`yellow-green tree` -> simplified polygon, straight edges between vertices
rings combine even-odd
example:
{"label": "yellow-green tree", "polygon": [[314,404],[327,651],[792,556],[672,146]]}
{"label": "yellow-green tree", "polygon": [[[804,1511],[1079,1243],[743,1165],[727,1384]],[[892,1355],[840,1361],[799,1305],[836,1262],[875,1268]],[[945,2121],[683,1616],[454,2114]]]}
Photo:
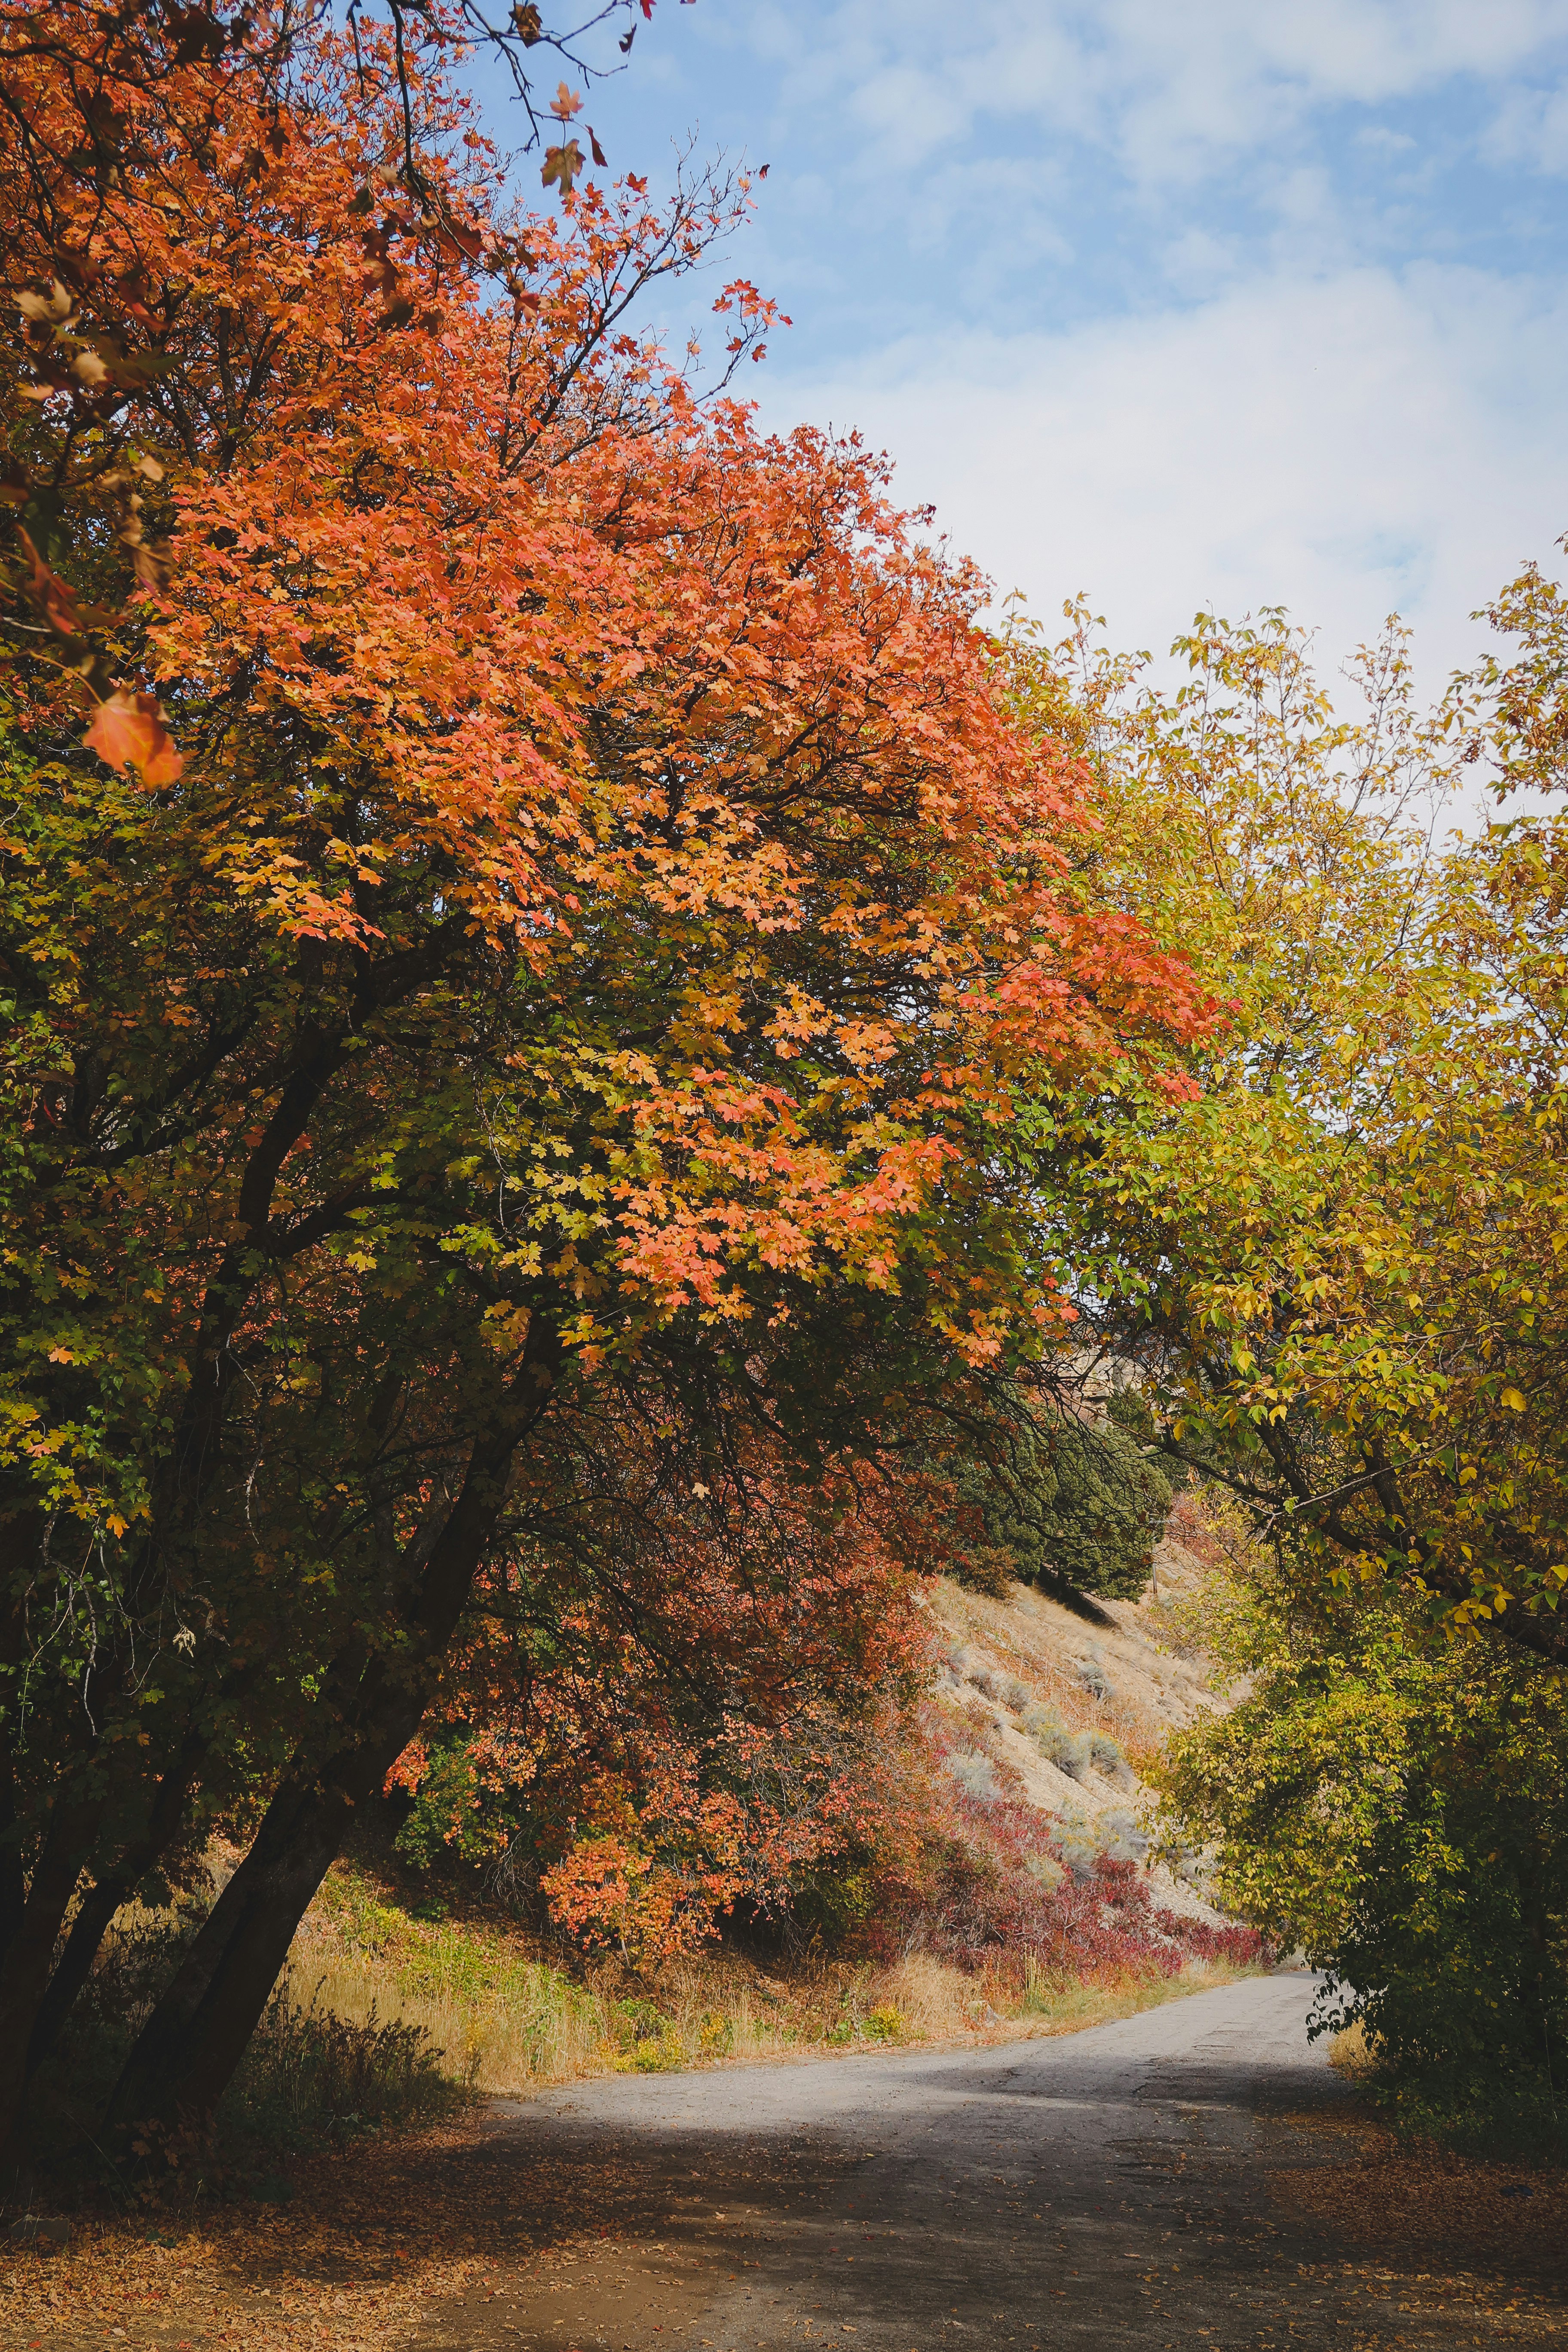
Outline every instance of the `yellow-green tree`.
{"label": "yellow-green tree", "polygon": [[[1568,2025],[1568,1827],[1561,1776],[1568,1652],[1568,1444],[1564,1438],[1564,1024],[1568,1014],[1567,608],[1561,588],[1531,568],[1490,608],[1503,647],[1420,712],[1397,631],[1350,665],[1348,717],[1336,710],[1280,614],[1239,630],[1204,619],[1184,644],[1192,682],[1174,696],[1148,691],[1138,666],[1100,656],[1082,621],[1060,648],[1016,634],[1006,653],[1019,705],[1069,737],[1090,769],[1103,830],[1084,877],[1192,958],[1229,1020],[1193,1051],[1194,1097],[1143,1089],[1138,1118],[1100,1129],[1077,1253],[1086,1319],[1139,1365],[1163,1423],[1160,1444],[1240,1496],[1259,1540],[1207,1628],[1247,1695],[1173,1743],[1163,1780],[1184,1835],[1212,1848],[1222,1900],[1331,1971],[1323,2023],[1365,2019],[1394,2099],[1416,2120],[1553,2139],[1552,2071]],[[1451,789],[1463,773],[1488,779],[1503,807],[1479,830],[1456,830]]]}
{"label": "yellow-green tree", "polygon": [[1517,660],[1488,665],[1420,715],[1397,632],[1349,666],[1355,715],[1338,716],[1281,615],[1241,630],[1205,620],[1184,644],[1194,683],[1168,698],[1141,688],[1136,670],[1095,657],[1083,631],[1052,655],[1014,645],[1017,693],[1026,708],[1074,713],[1105,825],[1092,881],[1185,951],[1228,1009],[1228,1024],[1194,1055],[1201,1090],[1185,1103],[1149,1094],[1142,1119],[1107,1132],[1089,1203],[1099,1278],[1088,1300],[1112,1340],[1139,1356],[1164,1410],[1166,1444],[1230,1483],[1264,1528],[1331,1584],[1399,1595],[1435,1628],[1483,1627],[1553,1662],[1568,1656],[1568,1454],[1563,1444],[1563,1081],[1568,828],[1559,810],[1508,818],[1469,839],[1436,831],[1459,765],[1489,759],[1499,790],[1558,782],[1562,729],[1557,677],[1568,644],[1561,593],[1532,572],[1501,599],[1493,618],[1524,640]]}

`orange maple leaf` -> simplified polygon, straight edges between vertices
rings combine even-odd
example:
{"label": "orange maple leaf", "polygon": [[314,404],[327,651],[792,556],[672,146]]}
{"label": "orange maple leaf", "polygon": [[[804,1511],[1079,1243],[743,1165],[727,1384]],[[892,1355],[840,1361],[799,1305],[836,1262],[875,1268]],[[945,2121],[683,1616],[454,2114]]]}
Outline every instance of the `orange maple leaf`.
{"label": "orange maple leaf", "polygon": [[25,529],[17,530],[22,551],[32,567],[27,584],[27,591],[51,627],[63,635],[75,635],[80,625],[76,591],[50,569]]}
{"label": "orange maple leaf", "polygon": [[153,696],[121,689],[100,703],[92,725],[83,739],[84,747],[93,749],[110,765],[121,772],[130,765],[140,770],[142,783],[153,788],[174,782],[183,771],[184,760],[163,724],[160,707]]}

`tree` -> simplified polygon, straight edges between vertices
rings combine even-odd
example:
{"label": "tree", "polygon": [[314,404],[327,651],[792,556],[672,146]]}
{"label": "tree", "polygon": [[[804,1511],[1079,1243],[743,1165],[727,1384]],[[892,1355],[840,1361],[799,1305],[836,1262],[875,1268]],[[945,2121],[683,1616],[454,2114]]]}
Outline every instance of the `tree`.
{"label": "tree", "polygon": [[1395,1608],[1356,1597],[1312,1609],[1293,1580],[1256,1557],[1245,1575],[1205,1595],[1206,1635],[1227,1666],[1247,1678],[1240,1704],[1175,1736],[1159,1773],[1161,1790],[1185,1838],[1211,1848],[1217,1897],[1284,1947],[1300,1945],[1331,1979],[1317,2005],[1315,2031],[1363,2022],[1397,2113],[1426,2126],[1561,2144],[1552,2088],[1568,2020],[1568,1835],[1560,1770],[1566,1700],[1561,1675],[1504,1645],[1471,1639],[1437,1650]]}
{"label": "tree", "polygon": [[944,1465],[951,1477],[957,1528],[950,1538],[961,1576],[999,1591],[1012,1577],[1040,1587],[1070,1602],[1082,1595],[1137,1599],[1148,1583],[1154,1552],[1174,1491],[1165,1465],[1153,1456],[1152,1426],[1131,1394],[1112,1398],[1109,1407],[1082,1400],[1042,1399],[1015,1385],[1002,1393],[981,1425],[981,1444],[952,1451]]}
{"label": "tree", "polygon": [[[23,466],[12,716],[6,969],[15,990],[5,1202],[9,1871],[0,1972],[5,2113],[119,1903],[209,1808],[242,1795],[259,1811],[253,1843],[153,2011],[115,2098],[119,2118],[212,2105],[345,1826],[417,1732],[480,1573],[558,1537],[576,1511],[583,1417],[641,1412],[722,1454],[753,1426],[814,1475],[876,1452],[886,1419],[1040,1349],[1068,1318],[1051,1241],[992,1149],[1044,1083],[1095,1088],[1113,1065],[1162,1069],[1205,1009],[1178,964],[1064,885],[1079,814],[1071,758],[1025,740],[998,703],[976,617],[980,583],[913,544],[865,452],[805,433],[767,444],[624,329],[637,289],[700,257],[744,194],[700,184],[657,217],[637,187],[572,193],[563,224],[510,216],[449,89],[376,35],[302,24],[269,80],[149,19],[146,70],[119,89],[110,168],[74,161],[75,58],[101,58],[98,17],[67,9],[55,38],[5,54],[0,213],[35,297],[11,345],[10,420]],[[748,349],[769,310],[741,284],[722,297]]]}
{"label": "tree", "polygon": [[1415,718],[1396,644],[1356,667],[1371,715],[1352,724],[1335,719],[1283,625],[1240,634],[1207,627],[1187,646],[1203,683],[1188,696],[1117,705],[1124,680],[1083,695],[1085,738],[1095,729],[1116,886],[1167,940],[1184,940],[1233,1018],[1209,1050],[1204,1098],[1122,1123],[1099,1159],[1083,1256],[1098,1263],[1105,1326],[1162,1382],[1169,1444],[1175,1454],[1223,1477],[1333,1584],[1359,1578],[1412,1597],[1436,1628],[1480,1624],[1551,1660],[1565,1654],[1556,1601],[1568,1574],[1555,1442],[1554,1234],[1560,1202],[1559,909],[1555,824],[1511,822],[1440,856],[1407,815],[1413,790],[1441,793],[1463,751],[1492,741],[1504,782],[1522,733],[1548,734],[1553,597],[1525,582],[1498,611],[1504,625],[1535,626],[1541,642],[1517,667],[1461,682],[1428,719]]}
{"label": "tree", "polygon": [[1339,719],[1282,622],[1239,632],[1205,624],[1187,644],[1199,682],[1184,698],[1139,698],[1125,667],[1024,664],[1023,693],[1079,709],[1078,739],[1095,760],[1113,886],[1168,943],[1184,940],[1232,1020],[1200,1049],[1203,1098],[1169,1107],[1152,1098],[1087,1158],[1079,1249],[1089,1317],[1140,1364],[1171,1454],[1241,1498],[1258,1540],[1226,1654],[1251,1681],[1235,1710],[1177,1741],[1165,1787],[1191,1837],[1215,1842],[1225,1897],[1273,1934],[1302,1941],[1338,1980],[1331,2017],[1363,2016],[1401,2099],[1449,2121],[1500,2102],[1539,2123],[1567,2008],[1559,1778],[1567,1570],[1558,1297],[1563,1204],[1563,832],[1551,801],[1438,847],[1410,814],[1465,765],[1488,761],[1499,794],[1561,784],[1563,597],[1532,568],[1500,596],[1490,617],[1515,642],[1417,716],[1394,641],[1352,667],[1365,716]]}

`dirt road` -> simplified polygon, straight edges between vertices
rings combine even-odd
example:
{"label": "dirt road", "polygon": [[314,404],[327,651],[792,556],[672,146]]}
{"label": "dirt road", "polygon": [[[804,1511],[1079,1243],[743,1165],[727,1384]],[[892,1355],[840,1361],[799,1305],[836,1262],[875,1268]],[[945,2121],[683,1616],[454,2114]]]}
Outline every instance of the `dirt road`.
{"label": "dirt road", "polygon": [[931,2352],[965,2346],[1203,2348],[1563,2343],[1557,2293],[1522,2293],[1504,2279],[1445,2275],[1349,2244],[1291,2187],[1345,2161],[1344,2089],[1303,2030],[1313,1979],[1293,1974],[1241,1982],[1079,2034],[969,2053],[910,2053],[595,2083],[496,2111],[491,2158],[515,2154],[520,2177],[543,2161],[623,2182],[616,2204],[564,2243],[557,2222],[532,2260],[434,2312],[417,2339],[423,2352],[507,2345],[516,2352],[647,2352],[671,2346],[759,2352],[834,2344],[852,2352]]}

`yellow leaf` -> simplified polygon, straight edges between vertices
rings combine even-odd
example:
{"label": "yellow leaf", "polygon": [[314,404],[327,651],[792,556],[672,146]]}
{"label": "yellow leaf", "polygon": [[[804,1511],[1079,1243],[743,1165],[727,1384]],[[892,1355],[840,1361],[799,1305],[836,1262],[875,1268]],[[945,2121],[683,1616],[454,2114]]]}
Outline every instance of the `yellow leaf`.
{"label": "yellow leaf", "polygon": [[1516,1387],[1509,1386],[1502,1389],[1500,1401],[1504,1407],[1511,1411],[1521,1412],[1526,1410],[1526,1398]]}

